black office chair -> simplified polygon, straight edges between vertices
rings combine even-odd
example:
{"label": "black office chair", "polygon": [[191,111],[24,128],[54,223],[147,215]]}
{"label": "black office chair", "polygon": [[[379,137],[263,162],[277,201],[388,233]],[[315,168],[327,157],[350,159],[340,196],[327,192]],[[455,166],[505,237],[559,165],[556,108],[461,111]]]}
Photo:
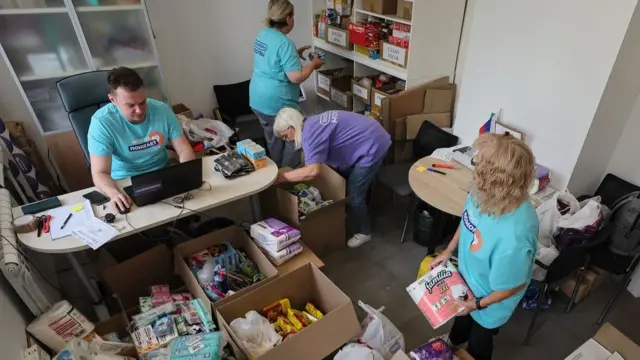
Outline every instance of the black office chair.
{"label": "black office chair", "polygon": [[90,160],[87,137],[91,119],[94,113],[101,107],[109,103],[108,94],[110,90],[108,85],[107,78],[108,71],[93,71],[70,76],[57,81],[56,85],[64,107],[77,138],[84,153],[87,164],[90,164]]}
{"label": "black office chair", "polygon": [[[450,147],[456,145],[458,141],[458,137],[445,131],[428,121],[424,121],[421,126],[416,137],[413,141],[413,156],[414,162],[424,157],[431,155],[436,149]],[[383,166],[380,170],[377,177],[377,181],[387,186],[396,194],[402,196],[412,195],[401,236],[400,243],[403,243],[411,212],[414,208],[417,200],[409,184],[409,173],[412,163]]]}
{"label": "black office chair", "polygon": [[217,100],[219,111],[223,122],[236,131],[238,140],[245,139],[251,139],[266,146],[266,141],[264,137],[264,131],[257,117],[250,108],[249,95],[249,91],[250,79],[239,83],[224,85],[217,85],[213,86],[214,93]]}
{"label": "black office chair", "polygon": [[570,246],[560,251],[559,254],[550,265],[546,265],[538,260],[534,260],[536,264],[546,270],[545,278],[542,281],[532,280],[532,284],[536,285],[543,290],[539,291],[535,299],[536,304],[533,315],[525,336],[524,344],[528,345],[532,334],[531,333],[543,302],[546,297],[548,290],[560,284],[570,276],[577,272],[578,277],[566,310],[568,314],[574,304],[578,289],[584,274],[590,263],[590,256],[594,251],[594,249],[600,249],[608,243],[611,232],[611,227],[604,226],[594,237],[584,244],[579,244]]}
{"label": "black office chair", "polygon": [[[616,275],[624,275],[612,297],[601,314],[598,320],[598,324],[602,323],[607,313],[619,295],[623,288],[627,286],[635,269],[640,261],[640,249],[636,250],[632,255],[626,256],[620,255],[612,252],[606,245],[593,251],[591,257],[591,264],[606,271]],[[628,194],[636,191],[640,191],[640,187],[626,181],[612,174],[607,174],[593,196],[601,196],[601,203],[611,208],[615,201]],[[590,196],[581,196],[580,199],[587,198]]]}

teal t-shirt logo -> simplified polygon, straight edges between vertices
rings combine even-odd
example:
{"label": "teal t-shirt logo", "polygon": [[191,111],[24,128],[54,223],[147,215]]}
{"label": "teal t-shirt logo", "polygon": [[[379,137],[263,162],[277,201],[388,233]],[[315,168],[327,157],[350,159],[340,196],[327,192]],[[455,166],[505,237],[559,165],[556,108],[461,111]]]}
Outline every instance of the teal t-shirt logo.
{"label": "teal t-shirt logo", "polygon": [[149,135],[142,139],[134,140],[128,148],[130,152],[145,150],[154,147],[158,147],[164,145],[164,138],[163,134],[157,131],[152,131]]}

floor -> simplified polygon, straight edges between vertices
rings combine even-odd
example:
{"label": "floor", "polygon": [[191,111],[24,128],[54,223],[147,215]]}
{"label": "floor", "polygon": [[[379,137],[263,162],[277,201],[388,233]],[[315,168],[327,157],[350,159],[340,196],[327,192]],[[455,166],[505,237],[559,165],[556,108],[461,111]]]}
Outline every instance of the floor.
{"label": "floor", "polygon": [[[399,244],[407,203],[399,199],[394,205],[374,214],[374,240],[357,249],[348,249],[332,254],[325,259],[325,273],[353,300],[356,307],[359,300],[375,308],[385,307],[384,313],[404,335],[407,351],[437,336],[448,333],[451,323],[434,331],[405,291],[406,286],[415,281],[418,268],[427,250],[411,241],[411,227],[404,243]],[[598,328],[596,321],[618,283],[618,278],[610,278],[606,282],[573,309],[569,315],[564,313],[568,299],[558,295],[550,309],[539,315],[529,347],[522,344],[532,313],[518,309],[510,321],[503,327],[495,338],[494,359],[563,359],[590,337],[594,335]],[[619,297],[606,319],[635,342],[640,344],[640,328],[636,325],[640,316],[640,299],[634,298],[625,290]]]}

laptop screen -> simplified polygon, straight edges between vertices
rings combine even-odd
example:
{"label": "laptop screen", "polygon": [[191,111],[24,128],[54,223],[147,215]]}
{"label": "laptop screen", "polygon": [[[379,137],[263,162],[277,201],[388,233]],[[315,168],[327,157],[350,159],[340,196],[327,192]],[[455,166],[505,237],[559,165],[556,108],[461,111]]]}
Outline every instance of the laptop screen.
{"label": "laptop screen", "polygon": [[202,158],[190,161],[174,165],[151,172],[132,177],[131,181],[132,185],[132,191],[136,199],[136,204],[140,201],[146,203],[154,202],[189,191],[202,187]]}

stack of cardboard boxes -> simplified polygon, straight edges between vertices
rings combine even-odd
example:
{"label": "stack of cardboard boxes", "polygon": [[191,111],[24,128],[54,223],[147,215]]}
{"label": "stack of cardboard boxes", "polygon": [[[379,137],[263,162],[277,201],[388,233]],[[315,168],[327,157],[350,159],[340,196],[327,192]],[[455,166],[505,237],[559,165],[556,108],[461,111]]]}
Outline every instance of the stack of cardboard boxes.
{"label": "stack of cardboard boxes", "polygon": [[[588,268],[583,275],[580,283],[578,286],[578,290],[575,298],[575,302],[578,303],[585,299],[585,297],[599,287],[608,277],[609,273],[596,267]],[[560,289],[566,296],[571,297],[574,288],[578,280],[577,274],[574,274],[561,285]]]}

